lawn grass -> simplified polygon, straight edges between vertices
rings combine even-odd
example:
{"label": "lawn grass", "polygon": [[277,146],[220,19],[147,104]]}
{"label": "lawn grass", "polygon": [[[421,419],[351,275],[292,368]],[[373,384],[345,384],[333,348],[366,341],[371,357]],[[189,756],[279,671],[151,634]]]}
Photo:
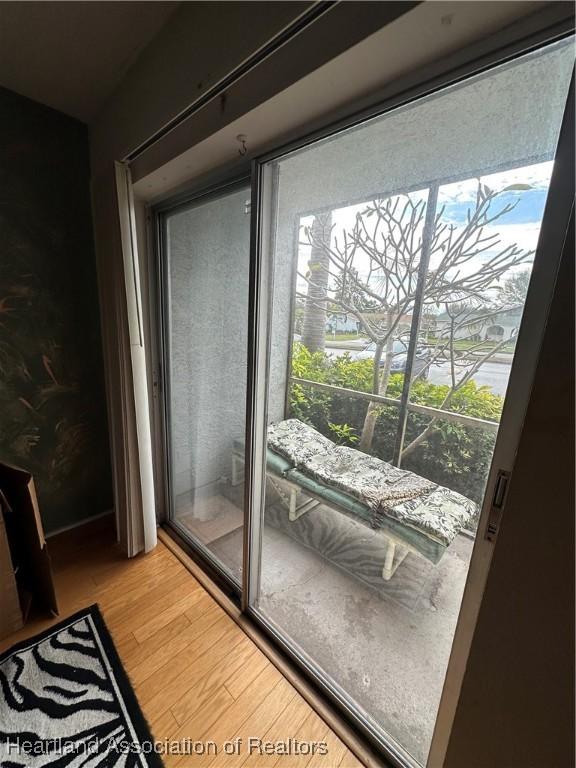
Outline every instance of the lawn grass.
{"label": "lawn grass", "polygon": [[[466,351],[469,349],[474,349],[474,354],[484,354],[490,351],[496,346],[496,342],[486,341],[481,343],[477,341],[473,341],[465,339],[458,339],[454,341],[454,349],[457,351]],[[515,344],[512,342],[499,349],[499,353],[513,353],[515,349]],[[438,340],[434,338],[430,337],[424,343],[435,346]],[[443,339],[442,342],[447,341]]]}

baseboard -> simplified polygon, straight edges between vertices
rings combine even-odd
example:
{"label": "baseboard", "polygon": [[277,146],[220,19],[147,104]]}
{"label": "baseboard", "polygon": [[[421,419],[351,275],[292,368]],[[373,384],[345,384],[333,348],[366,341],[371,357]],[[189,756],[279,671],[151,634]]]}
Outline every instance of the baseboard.
{"label": "baseboard", "polygon": [[62,533],[92,522],[105,516],[114,514],[114,510],[106,510],[106,511],[85,518],[69,525],[60,527],[45,534],[45,538],[48,539]]}

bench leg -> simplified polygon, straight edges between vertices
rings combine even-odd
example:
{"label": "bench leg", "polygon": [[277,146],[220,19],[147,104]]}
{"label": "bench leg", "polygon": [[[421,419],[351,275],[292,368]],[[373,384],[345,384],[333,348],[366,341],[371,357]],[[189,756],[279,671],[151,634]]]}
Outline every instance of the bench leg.
{"label": "bench leg", "polygon": [[309,511],[314,508],[320,504],[320,502],[314,499],[310,499],[299,506],[295,505],[293,510],[289,511],[289,521],[294,522]]}
{"label": "bench leg", "polygon": [[384,566],[382,572],[382,577],[385,581],[389,581],[396,571],[399,566],[404,560],[408,554],[408,550],[398,545],[398,554],[397,551],[397,546],[395,542],[389,539],[386,552]]}
{"label": "bench leg", "polygon": [[296,518],[296,509],[297,493],[295,489],[291,488],[290,490],[289,507],[289,520],[293,522]]}
{"label": "bench leg", "polygon": [[240,483],[238,469],[238,458],[232,453],[232,472],[231,485],[234,487]]}

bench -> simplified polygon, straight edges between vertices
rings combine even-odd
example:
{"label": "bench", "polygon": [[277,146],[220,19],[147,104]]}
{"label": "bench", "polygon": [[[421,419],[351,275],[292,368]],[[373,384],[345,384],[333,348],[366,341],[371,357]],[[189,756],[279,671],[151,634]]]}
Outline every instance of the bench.
{"label": "bench", "polygon": [[[290,522],[294,522],[320,504],[348,516],[381,533],[387,543],[382,578],[388,582],[410,551],[436,564],[458,534],[475,515],[476,503],[458,493],[431,482],[415,474],[351,448],[337,445],[310,426],[296,419],[290,419],[268,426],[267,476],[287,509]],[[232,458],[232,485],[241,482],[240,471],[244,461],[244,443],[235,442]]]}

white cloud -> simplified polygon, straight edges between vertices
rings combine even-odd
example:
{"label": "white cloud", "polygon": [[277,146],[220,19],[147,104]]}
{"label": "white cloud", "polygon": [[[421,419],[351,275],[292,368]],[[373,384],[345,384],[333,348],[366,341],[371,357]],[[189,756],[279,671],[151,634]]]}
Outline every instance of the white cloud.
{"label": "white cloud", "polygon": [[[481,177],[481,182],[493,190],[500,190],[514,184],[528,184],[534,189],[548,189],[552,172],[553,162],[550,161],[500,172]],[[440,203],[469,203],[475,201],[478,184],[478,179],[468,179],[460,182],[442,186],[440,191],[439,198]]]}

